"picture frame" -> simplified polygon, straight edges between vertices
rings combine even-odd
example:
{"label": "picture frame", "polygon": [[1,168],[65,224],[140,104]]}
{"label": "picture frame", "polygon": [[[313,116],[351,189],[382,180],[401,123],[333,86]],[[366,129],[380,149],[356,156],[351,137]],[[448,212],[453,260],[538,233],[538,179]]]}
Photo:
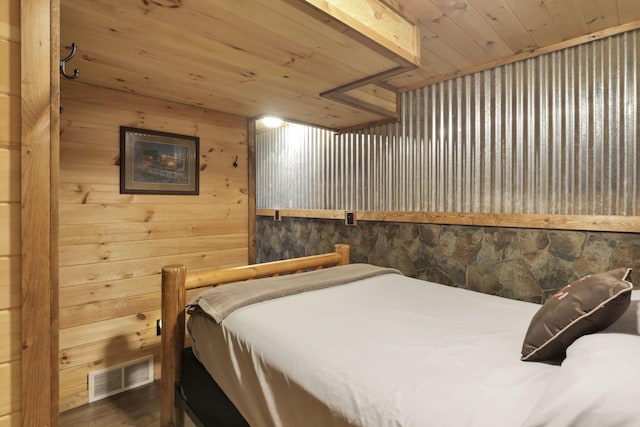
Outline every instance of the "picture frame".
{"label": "picture frame", "polygon": [[146,194],[199,195],[199,137],[121,126],[120,131],[120,194]]}

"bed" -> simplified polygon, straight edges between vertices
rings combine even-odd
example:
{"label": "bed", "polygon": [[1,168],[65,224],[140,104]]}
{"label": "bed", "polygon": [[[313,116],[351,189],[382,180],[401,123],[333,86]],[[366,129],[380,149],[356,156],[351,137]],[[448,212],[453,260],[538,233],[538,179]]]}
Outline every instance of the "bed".
{"label": "bed", "polygon": [[[232,425],[279,426],[496,426],[637,425],[640,415],[639,370],[634,368],[634,354],[639,355],[638,296],[628,280],[629,271],[619,271],[605,278],[607,295],[594,303],[594,310],[582,311],[541,344],[529,343],[556,326],[537,323],[545,308],[557,317],[563,308],[511,300],[406,277],[394,270],[362,264],[349,264],[349,247],[337,245],[334,253],[239,268],[187,273],[185,266],[169,266],[163,269],[162,397],[162,426],[182,425],[183,410],[199,425]],[[571,283],[566,293],[557,293],[557,304],[566,304],[572,291],[587,285]],[[191,347],[185,352],[185,320],[188,306]],[[604,311],[609,314],[605,327],[593,327],[593,318],[601,324]],[[222,284],[209,291],[195,293],[194,289]],[[576,335],[565,343],[558,343],[571,332]],[[583,293],[577,297],[581,304],[587,299]]]}

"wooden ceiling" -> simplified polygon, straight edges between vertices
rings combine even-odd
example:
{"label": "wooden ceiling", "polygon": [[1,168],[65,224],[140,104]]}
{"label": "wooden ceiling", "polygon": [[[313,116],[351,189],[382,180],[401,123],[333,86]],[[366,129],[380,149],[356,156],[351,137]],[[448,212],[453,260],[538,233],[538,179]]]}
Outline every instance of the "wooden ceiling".
{"label": "wooden ceiling", "polygon": [[78,54],[66,67],[80,69],[80,78],[65,84],[88,84],[250,117],[274,115],[294,121],[339,129],[393,119],[396,113],[395,93],[410,89],[640,27],[640,1],[634,0],[352,0],[61,0],[61,57],[67,56],[72,42],[78,44]]}
{"label": "wooden ceiling", "polygon": [[387,81],[402,90],[419,87],[447,79],[575,45],[621,32],[640,28],[640,1],[634,0],[395,0],[395,4],[398,10],[408,13],[417,18],[420,31],[421,65],[415,72],[408,72]]}

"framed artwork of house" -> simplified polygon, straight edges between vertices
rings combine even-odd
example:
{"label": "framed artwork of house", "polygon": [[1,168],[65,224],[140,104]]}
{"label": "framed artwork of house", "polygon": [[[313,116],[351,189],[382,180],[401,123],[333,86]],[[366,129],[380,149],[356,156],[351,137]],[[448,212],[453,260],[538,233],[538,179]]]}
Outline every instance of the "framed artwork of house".
{"label": "framed artwork of house", "polygon": [[127,194],[156,194],[195,195],[199,194],[199,137],[191,136],[127,127],[120,127],[120,193]]}

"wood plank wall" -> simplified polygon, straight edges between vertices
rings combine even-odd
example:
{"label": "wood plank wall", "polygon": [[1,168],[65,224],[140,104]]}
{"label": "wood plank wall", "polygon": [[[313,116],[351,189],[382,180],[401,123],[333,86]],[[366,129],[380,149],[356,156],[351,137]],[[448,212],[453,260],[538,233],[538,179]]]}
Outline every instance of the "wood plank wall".
{"label": "wood plank wall", "polygon": [[[234,266],[248,263],[248,231],[247,122],[245,118],[81,84],[81,80],[62,83],[60,217],[60,389],[61,411],[87,403],[87,376],[89,372],[153,354],[156,362],[155,377],[159,376],[159,339],[156,335],[156,321],[160,316],[160,268],[169,263],[184,263],[193,268],[209,266]],[[119,194],[119,129],[120,125],[200,136],[200,196],[188,196]],[[232,167],[237,155],[238,167]]]}
{"label": "wood plank wall", "polygon": [[0,426],[5,427],[22,425],[21,416],[20,325],[21,312],[20,251],[20,128],[21,118],[20,85],[20,0],[0,1],[0,343],[0,421]]}

